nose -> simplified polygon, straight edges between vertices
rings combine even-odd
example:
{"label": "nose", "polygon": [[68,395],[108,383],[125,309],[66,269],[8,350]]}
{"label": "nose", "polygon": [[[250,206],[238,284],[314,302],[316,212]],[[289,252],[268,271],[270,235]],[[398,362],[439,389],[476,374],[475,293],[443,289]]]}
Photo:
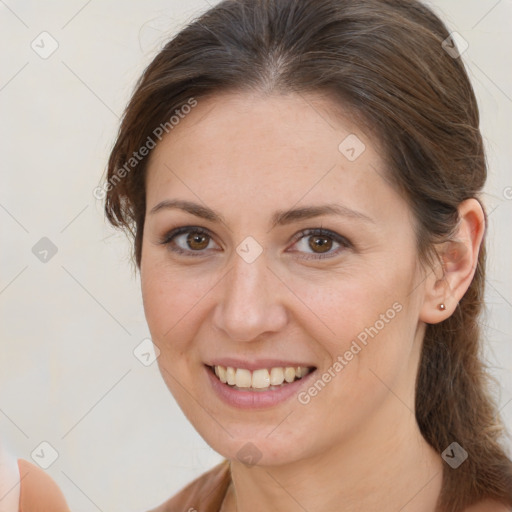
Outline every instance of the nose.
{"label": "nose", "polygon": [[264,253],[250,264],[237,255],[234,256],[233,266],[217,287],[218,298],[213,317],[214,326],[223,332],[225,336],[235,341],[251,341],[259,339],[266,334],[278,332],[284,328],[288,319],[285,303],[285,288],[278,278],[267,265],[267,261]]}

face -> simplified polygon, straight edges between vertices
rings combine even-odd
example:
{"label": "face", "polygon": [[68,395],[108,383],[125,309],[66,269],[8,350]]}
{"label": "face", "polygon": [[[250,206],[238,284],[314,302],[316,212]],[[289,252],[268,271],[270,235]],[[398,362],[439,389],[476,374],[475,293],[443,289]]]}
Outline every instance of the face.
{"label": "face", "polygon": [[278,465],[310,458],[347,446],[365,431],[377,443],[387,443],[391,434],[409,422],[414,404],[414,387],[422,335],[420,318],[423,273],[418,262],[412,215],[404,199],[386,182],[383,160],[371,135],[357,126],[348,115],[336,114],[332,101],[321,96],[225,94],[201,100],[153,151],[146,176],[147,206],[141,258],[141,283],[146,316],[153,341],[160,351],[158,362],[165,382],[189,420],[205,440],[224,457],[258,460],[260,464]]}

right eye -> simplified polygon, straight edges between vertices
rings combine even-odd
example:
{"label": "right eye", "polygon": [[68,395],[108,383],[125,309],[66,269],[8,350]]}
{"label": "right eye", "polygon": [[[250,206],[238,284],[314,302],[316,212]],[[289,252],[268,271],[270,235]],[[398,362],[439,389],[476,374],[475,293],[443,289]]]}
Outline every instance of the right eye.
{"label": "right eye", "polygon": [[195,257],[203,254],[213,240],[208,230],[195,226],[183,226],[185,227],[176,228],[165,234],[160,243],[167,246],[169,250],[182,255]]}

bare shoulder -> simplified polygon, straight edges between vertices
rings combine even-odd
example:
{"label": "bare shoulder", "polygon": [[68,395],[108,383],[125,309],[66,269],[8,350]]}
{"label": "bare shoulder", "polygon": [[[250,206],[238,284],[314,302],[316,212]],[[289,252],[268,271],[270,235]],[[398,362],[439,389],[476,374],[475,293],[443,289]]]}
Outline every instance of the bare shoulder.
{"label": "bare shoulder", "polygon": [[485,500],[469,507],[463,512],[512,512],[512,508],[508,507],[502,503],[492,500]]}

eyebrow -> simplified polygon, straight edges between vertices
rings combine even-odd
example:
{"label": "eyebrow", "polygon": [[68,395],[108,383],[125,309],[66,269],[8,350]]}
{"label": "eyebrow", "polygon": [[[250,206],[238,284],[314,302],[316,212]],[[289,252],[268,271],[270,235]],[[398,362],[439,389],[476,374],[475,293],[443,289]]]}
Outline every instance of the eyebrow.
{"label": "eyebrow", "polygon": [[[276,211],[272,216],[271,225],[271,230],[277,226],[282,226],[303,220],[318,217],[324,215],[336,215],[371,223],[376,223],[373,219],[362,213],[341,205],[335,204],[330,204],[309,206]],[[151,209],[149,213],[152,215],[160,211],[171,209],[179,209],[206,220],[216,223],[220,223],[227,224],[222,215],[207,207],[190,201],[174,199],[176,200],[164,200],[160,202]]]}

